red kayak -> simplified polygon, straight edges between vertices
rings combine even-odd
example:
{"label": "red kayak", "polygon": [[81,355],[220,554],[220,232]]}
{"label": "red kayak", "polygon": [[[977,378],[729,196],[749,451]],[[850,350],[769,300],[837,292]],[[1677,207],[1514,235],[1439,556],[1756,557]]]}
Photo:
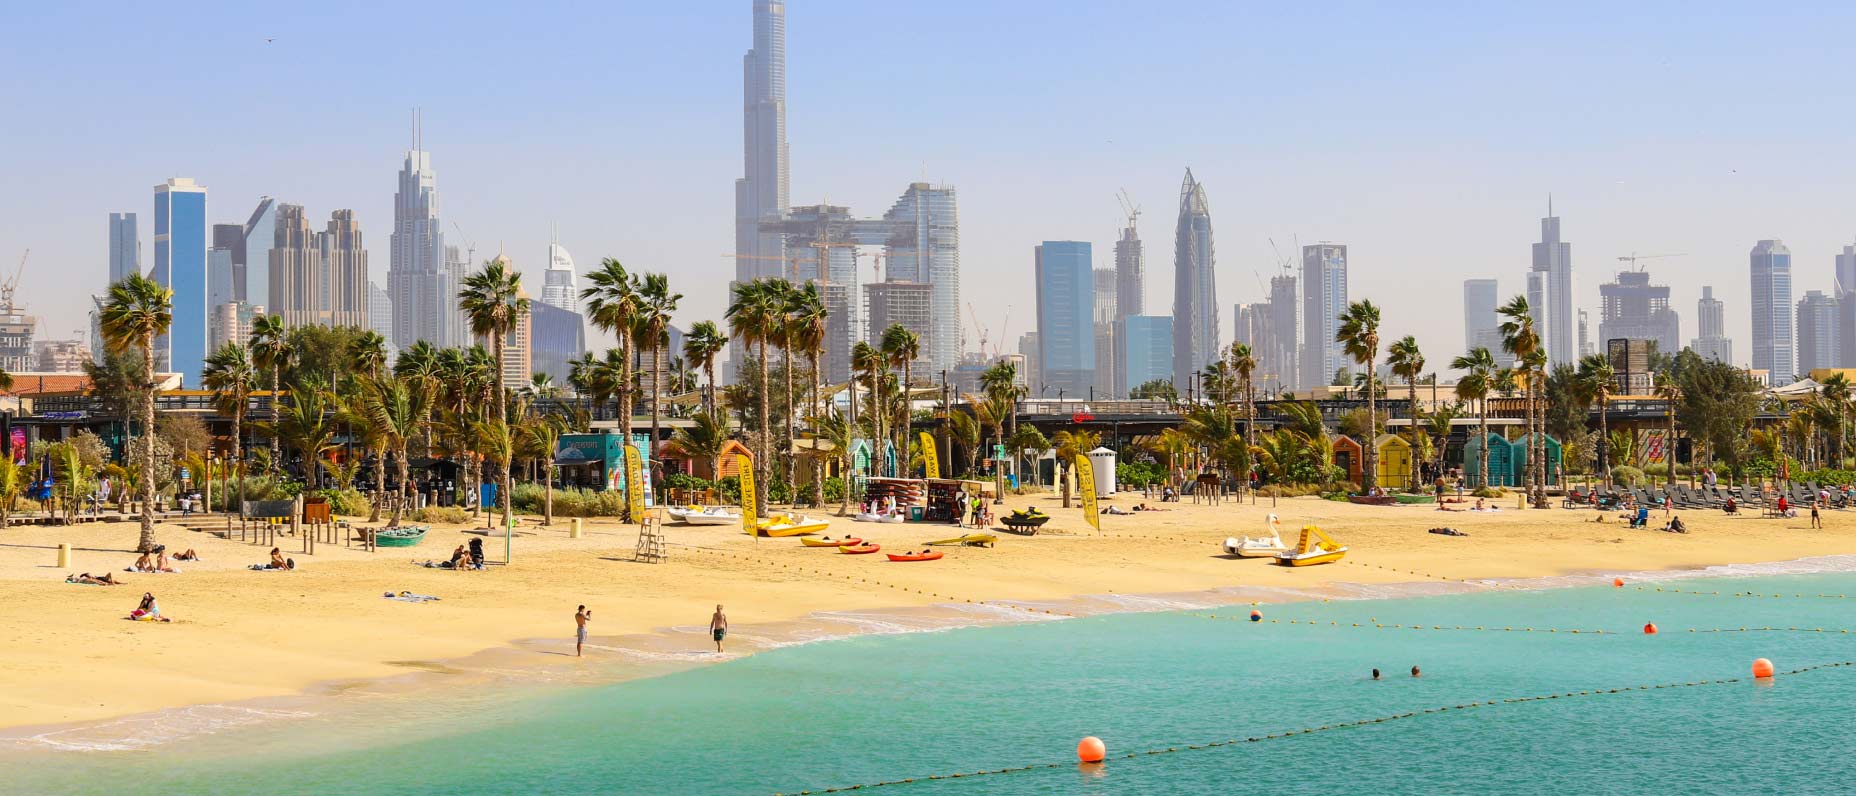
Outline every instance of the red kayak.
{"label": "red kayak", "polygon": [[887,554],[888,559],[893,562],[902,562],[929,561],[941,559],[944,553],[937,551],[918,554]]}
{"label": "red kayak", "polygon": [[878,552],[881,549],[880,544],[871,543],[866,545],[850,546],[839,546],[839,551],[844,554],[866,554]]}

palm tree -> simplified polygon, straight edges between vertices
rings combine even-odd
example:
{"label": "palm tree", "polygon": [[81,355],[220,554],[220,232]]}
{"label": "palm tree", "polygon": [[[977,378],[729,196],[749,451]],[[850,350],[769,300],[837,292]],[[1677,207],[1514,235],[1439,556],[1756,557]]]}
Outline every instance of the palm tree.
{"label": "palm tree", "polygon": [[901,412],[902,420],[899,437],[898,452],[907,451],[909,436],[912,430],[912,402],[910,394],[912,383],[912,363],[920,356],[920,343],[918,335],[899,324],[893,324],[882,332],[880,348],[890,367],[901,367],[903,375],[901,386],[902,404]]}
{"label": "palm tree", "polygon": [[1615,372],[1607,356],[1593,353],[1581,358],[1577,364],[1577,374],[1575,378],[1575,391],[1581,399],[1596,402],[1600,411],[1600,451],[1598,462],[1602,484],[1609,488],[1611,483],[1609,462],[1603,442],[1609,440],[1608,407]]}
{"label": "palm tree", "polygon": [[767,279],[774,314],[770,321],[772,325],[772,341],[781,352],[784,382],[785,458],[785,482],[790,486],[795,483],[796,452],[794,427],[796,416],[793,402],[794,386],[793,382],[794,370],[792,361],[794,324],[794,317],[799,313],[803,300],[798,289],[788,279]]}
{"label": "palm tree", "polygon": [[363,376],[354,389],[345,390],[335,395],[339,417],[374,456],[374,475],[375,485],[368,523],[378,522],[386,496],[385,479],[385,465],[392,445],[391,434],[372,412],[369,403],[369,384],[383,376]]}
{"label": "palm tree", "polygon": [[1488,416],[1486,400],[1494,387],[1494,375],[1499,366],[1492,353],[1485,347],[1478,346],[1452,361],[1451,368],[1465,372],[1456,384],[1455,391],[1457,399],[1475,402],[1479,420],[1478,488],[1485,488],[1489,486],[1488,459]]}
{"label": "palm tree", "polygon": [[[814,424],[824,413],[821,402],[821,380],[820,361],[826,351],[828,314],[815,282],[807,281],[796,293],[789,322],[791,346],[807,358],[810,374],[810,408],[808,414]],[[823,474],[824,460],[814,455],[814,487],[818,490],[817,503],[823,504]]]}
{"label": "palm tree", "polygon": [[1229,349],[1228,361],[1230,370],[1234,373],[1241,383],[1245,401],[1245,445],[1254,446],[1255,408],[1253,376],[1258,363],[1250,345],[1243,343],[1233,343]]}
{"label": "palm tree", "polygon": [[303,384],[294,384],[289,388],[290,400],[286,402],[278,418],[270,423],[273,435],[298,452],[301,458],[305,483],[312,488],[320,486],[322,478],[317,466],[324,453],[336,448],[335,439],[337,428],[330,418],[331,395],[328,391]]}
{"label": "palm tree", "polygon": [[851,499],[850,476],[854,465],[852,449],[856,438],[854,429],[846,416],[828,408],[824,414],[815,420],[814,437],[832,445],[840,458],[841,471],[844,475],[845,487],[841,493],[841,504],[837,516],[846,516]]}
{"label": "palm tree", "polygon": [[721,471],[721,456],[729,437],[727,417],[720,413],[699,412],[690,418],[692,424],[687,427],[674,429],[667,445],[670,450],[692,461],[701,458],[709,463],[711,473],[719,478]]}
{"label": "palm tree", "polygon": [[[1821,385],[1820,394],[1836,412],[1840,420],[1848,414],[1852,392],[1851,383],[1842,372],[1828,376]],[[1839,422],[1839,432],[1835,438],[1833,458],[1831,469],[1842,469],[1847,437],[1847,425]],[[1673,382],[1665,380],[1664,385],[1673,386]],[[1660,395],[1662,385],[1658,389]],[[1671,442],[1673,445],[1673,432]]]}
{"label": "palm tree", "polygon": [[538,371],[531,374],[530,382],[525,390],[532,399],[550,399],[555,397],[560,393],[560,388],[554,381],[552,374],[544,371]]}
{"label": "palm tree", "polygon": [[172,323],[172,291],[139,274],[132,274],[110,286],[108,299],[102,307],[99,316],[101,332],[110,351],[120,353],[139,348],[143,359],[143,371],[148,381],[141,385],[144,459],[140,535],[137,552],[149,552],[155,547],[154,526],[155,471],[156,465],[154,438],[155,375],[153,344],[155,338],[167,333]]}
{"label": "palm tree", "polygon": [[704,412],[716,412],[714,366],[716,358],[727,344],[727,338],[720,330],[715,322],[706,320],[694,323],[684,338],[683,356],[686,360],[703,371],[706,383],[703,396]]}
{"label": "palm tree", "polygon": [[[1001,395],[984,394],[980,395],[968,394],[965,399],[974,414],[974,418],[982,428],[991,427],[995,443],[1003,452],[1004,444],[1004,431],[1012,409],[1011,399]],[[995,460],[995,475],[1003,474],[1004,460]]]}
{"label": "palm tree", "polygon": [[281,441],[276,431],[278,416],[278,404],[282,372],[291,366],[294,356],[294,350],[289,343],[287,329],[280,315],[263,315],[254,319],[249,340],[250,352],[255,364],[270,372],[270,393],[267,405],[270,417],[271,435],[271,470],[275,471],[281,458]]}
{"label": "palm tree", "polygon": [[1051,440],[1055,447],[1064,509],[1070,507],[1070,491],[1067,476],[1077,456],[1084,455],[1100,446],[1100,432],[1077,429],[1058,432]]}
{"label": "palm tree", "polygon": [[[1676,473],[1676,453],[1677,447],[1676,424],[1676,411],[1682,396],[1681,387],[1672,379],[1666,379],[1654,388],[1654,394],[1666,401],[1667,432],[1664,445],[1664,460],[1668,468],[1666,480],[1666,486],[1674,484]],[[1833,407],[1838,425],[1839,457],[1831,469],[1841,469],[1841,440],[1844,435],[1842,424],[1843,413],[1842,404]],[[1691,450],[1691,488],[1696,469],[1694,465],[1695,455]]]}
{"label": "palm tree", "polygon": [[[410,381],[413,387],[429,393],[437,393],[443,369],[439,350],[427,341],[420,340],[398,354],[393,370],[397,377]],[[430,414],[433,401],[424,401],[422,405],[423,416],[419,420],[424,445],[428,452],[432,445],[431,419]]]}
{"label": "palm tree", "polygon": [[554,457],[561,437],[568,432],[570,424],[566,417],[556,412],[534,416],[520,425],[520,429],[526,446],[537,452],[544,463],[542,470],[544,484],[543,526],[552,525],[552,492],[555,468]]}
{"label": "palm tree", "polygon": [[[482,270],[464,279],[464,289],[458,294],[459,308],[469,320],[474,335],[491,339],[496,377],[494,393],[494,422],[503,424],[503,439],[508,439],[506,397],[507,385],[503,383],[505,342],[508,335],[528,312],[530,300],[522,293],[520,273],[510,270],[508,260],[500,255],[486,263]],[[514,485],[506,456],[502,461],[503,467],[499,498],[502,509],[502,521],[507,527],[511,520],[510,492]]]}
{"label": "palm tree", "polygon": [[615,336],[619,344],[618,357],[608,351],[608,360],[617,365],[615,378],[610,381],[611,394],[617,397],[620,432],[625,444],[631,444],[632,430],[632,384],[628,344],[631,340],[641,309],[638,280],[615,258],[604,258],[600,268],[589,275],[590,286],[581,291],[581,297],[588,307],[587,317],[595,327]]}
{"label": "palm tree", "polygon": [[377,331],[365,330],[350,341],[348,352],[350,363],[354,369],[369,377],[378,377],[387,364],[386,340]]}
{"label": "palm tree", "polygon": [[[1537,356],[1545,353],[1531,314],[1531,309],[1525,295],[1517,295],[1498,309],[1498,315],[1505,319],[1499,327],[1503,338],[1503,349],[1512,355],[1520,366],[1519,376],[1524,382],[1530,482],[1529,489],[1533,491],[1536,508],[1547,508],[1544,487],[1544,464],[1542,460],[1545,448],[1537,423],[1540,414],[1535,397],[1544,380],[1545,356]],[[1534,452],[1537,446],[1542,453]]]}
{"label": "palm tree", "polygon": [[[1006,443],[1014,459],[1018,460],[1030,455],[1039,454],[1050,448],[1050,441],[1034,426],[1027,425],[1014,431]],[[1032,478],[1034,485],[1041,485],[1041,475],[1034,465]]]}
{"label": "palm tree", "polygon": [[[1388,364],[1393,374],[1406,379],[1408,387],[1408,401],[1414,446],[1420,433],[1418,422],[1420,414],[1416,400],[1415,386],[1417,378],[1423,375],[1426,361],[1414,336],[1408,335],[1392,343],[1388,350]],[[1415,468],[1411,477],[1416,478],[1417,474]]]}
{"label": "palm tree", "polygon": [[661,416],[664,369],[663,365],[669,354],[659,355],[668,344],[668,330],[672,316],[683,296],[670,290],[667,274],[646,274],[638,284],[639,307],[638,330],[641,334],[644,352],[651,369],[651,410],[652,424],[651,449],[661,441]]}
{"label": "palm tree", "polygon": [[766,479],[766,461],[771,445],[771,428],[769,415],[768,344],[775,337],[780,316],[775,294],[766,281],[759,279],[735,285],[731,302],[725,313],[733,336],[740,339],[744,345],[758,348],[759,381],[758,392],[760,430],[757,436],[754,465],[756,486],[763,499],[756,500],[757,507],[765,507]]}
{"label": "palm tree", "polygon": [[[1379,349],[1379,336],[1380,310],[1369,299],[1351,303],[1341,314],[1334,341],[1342,344],[1346,353],[1365,368],[1367,380],[1368,437],[1377,428],[1376,405],[1374,394],[1375,364]],[[1369,493],[1376,484],[1377,446],[1371,438],[1365,440],[1363,457],[1362,486]]]}
{"label": "palm tree", "polygon": [[244,420],[247,412],[250,394],[255,389],[257,372],[244,346],[236,342],[227,342],[206,359],[201,381],[204,388],[214,392],[218,411],[231,414],[233,419],[232,447],[229,460],[236,463],[238,486],[238,505],[242,506],[244,498],[244,466],[241,446]]}
{"label": "palm tree", "polygon": [[400,496],[395,502],[387,527],[398,527],[403,511],[410,505],[412,490],[409,468],[410,441],[422,431],[429,435],[430,400],[432,395],[421,378],[414,376],[390,376],[368,382],[364,388],[366,410],[374,422],[385,434],[388,443],[395,455]]}

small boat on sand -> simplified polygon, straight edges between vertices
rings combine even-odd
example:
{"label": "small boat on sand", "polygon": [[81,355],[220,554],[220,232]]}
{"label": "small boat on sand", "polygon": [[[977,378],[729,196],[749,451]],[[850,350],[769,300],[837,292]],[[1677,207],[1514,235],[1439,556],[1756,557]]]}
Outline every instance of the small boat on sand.
{"label": "small boat on sand", "polygon": [[862,538],[848,537],[836,540],[827,537],[820,539],[805,537],[800,540],[803,546],[822,548],[828,547],[851,546],[861,545],[864,541]]}
{"label": "small boat on sand", "polygon": [[1268,515],[1267,525],[1268,535],[1253,538],[1249,537],[1229,537],[1224,543],[1223,548],[1227,554],[1237,557],[1274,557],[1290,548],[1280,537],[1280,521],[1275,513]]}
{"label": "small boat on sand", "polygon": [[888,514],[878,513],[864,512],[853,515],[852,520],[858,522],[885,523],[900,523],[905,522],[905,517],[900,513]]}
{"label": "small boat on sand", "polygon": [[738,511],[732,511],[724,507],[680,506],[666,508],[666,514],[673,519],[691,525],[724,525],[739,524],[742,518]]}
{"label": "small boat on sand", "polygon": [[1314,525],[1304,525],[1300,538],[1296,546],[1277,555],[1275,561],[1279,565],[1295,567],[1332,563],[1341,559],[1348,551],[1347,547],[1336,542]]}
{"label": "small boat on sand", "polygon": [[881,548],[880,544],[873,543],[854,546],[840,546],[838,549],[841,554],[868,554],[878,552]]}
{"label": "small boat on sand", "polygon": [[934,552],[907,554],[886,554],[889,561],[896,562],[904,562],[927,561],[938,560],[942,558],[944,554],[938,550]]}
{"label": "small boat on sand", "polygon": [[990,547],[995,545],[998,539],[995,534],[985,533],[974,533],[957,537],[926,542],[927,546],[953,545],[970,546],[981,546]]}
{"label": "small boat on sand", "polygon": [[1395,497],[1391,495],[1355,495],[1349,494],[1347,500],[1351,503],[1363,505],[1370,505],[1379,506],[1392,505],[1397,502]]}
{"label": "small boat on sand", "polygon": [[829,521],[802,515],[775,514],[758,522],[756,529],[759,535],[770,537],[784,537],[806,535],[820,532],[829,527]]}

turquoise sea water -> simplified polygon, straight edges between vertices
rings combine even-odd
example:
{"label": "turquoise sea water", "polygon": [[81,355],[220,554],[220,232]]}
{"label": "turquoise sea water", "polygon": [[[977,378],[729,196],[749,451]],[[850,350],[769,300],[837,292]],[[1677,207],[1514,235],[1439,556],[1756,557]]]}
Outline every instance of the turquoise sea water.
{"label": "turquoise sea water", "polygon": [[[1745,676],[1754,657],[1769,657],[1781,670],[1856,659],[1856,635],[1776,632],[1688,633],[1687,628],[1791,627],[1856,628],[1856,600],[1692,596],[1598,587],[1263,606],[1273,624],[1200,618],[1199,613],[1242,614],[1247,608],[1117,616],[895,636],[868,636],[794,647],[666,676],[602,686],[408,698],[362,728],[309,718],[132,752],[47,753],[4,758],[3,793],[531,794],[769,794],[1049,762],[1056,768],[883,788],[885,794],[1024,794],[1851,793],[1856,668],[1829,668],[1757,684],[1750,681],[1499,705],[1218,748],[1153,755],[1086,768],[1072,763],[1077,738],[1100,735],[1114,754],[1247,737],[1485,700]],[[1856,574],[1672,581],[1683,589],[1856,595]],[[1352,628],[1372,623],[1561,628],[1559,633]],[[1653,638],[1639,633],[1646,620],[1663,629]],[[1607,630],[1607,635],[1569,634],[1571,628]]]}

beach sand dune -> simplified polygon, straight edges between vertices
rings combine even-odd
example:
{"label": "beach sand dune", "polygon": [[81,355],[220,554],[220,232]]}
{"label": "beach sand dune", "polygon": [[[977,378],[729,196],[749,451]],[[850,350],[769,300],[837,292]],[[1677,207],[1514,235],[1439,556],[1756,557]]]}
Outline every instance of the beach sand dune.
{"label": "beach sand dune", "polygon": [[[601,638],[704,625],[715,603],[723,603],[737,629],[796,620],[821,611],[913,607],[984,600],[1048,602],[1079,595],[1180,593],[1238,586],[1309,588],[1337,582],[1368,584],[1424,580],[1418,573],[1456,579],[1531,577],[1583,572],[1676,569],[1856,553],[1856,513],[1829,512],[1825,530],[1809,530],[1807,519],[1726,518],[1718,512],[1681,512],[1692,533],[1680,535],[1591,522],[1593,511],[1517,511],[1512,496],[1498,513],[1440,512],[1426,506],[1370,507],[1306,498],[1238,505],[1167,504],[1165,512],[1103,517],[1100,534],[1053,496],[1010,497],[1006,509],[1035,505],[1054,516],[1044,532],[1031,538],[1003,533],[996,548],[947,548],[943,560],[908,564],[802,546],[794,539],[751,539],[734,528],[667,526],[670,560],[657,566],[632,561],[637,527],[588,520],[583,539],[568,539],[566,519],[514,538],[514,564],[470,573],[421,568],[412,560],[442,559],[472,536],[459,526],[436,528],[419,547],[368,552],[323,542],[311,556],[291,537],[279,542],[301,568],[293,572],[252,572],[244,567],[265,560],[267,548],[165,526],[158,538],[172,550],[195,548],[206,561],[180,563],[182,574],[125,574],[137,530],[132,523],[4,529],[0,544],[0,727],[19,727],[95,720],[165,708],[298,693],[318,683],[390,677],[518,643],[513,654],[559,665],[570,654],[574,607],[584,603],[594,610],[593,634]],[[1217,546],[1229,535],[1258,535],[1271,511],[1280,515],[1285,539],[1312,522],[1353,549],[1344,564],[1294,570],[1225,557]],[[864,525],[836,518],[830,534],[855,533],[897,552],[961,533],[950,525]],[[152,591],[175,623],[160,625],[123,620],[144,591]],[[66,574],[113,571],[127,586],[69,586]],[[439,602],[416,604],[383,599],[384,591],[439,595]],[[78,548],[72,568],[54,567],[60,541]],[[503,558],[504,539],[495,531],[484,542],[493,563]],[[1467,538],[1428,534],[1437,525],[1461,529]],[[692,652],[707,646],[700,634],[688,632]],[[1120,496],[1103,504],[1131,506],[1139,500]]]}

